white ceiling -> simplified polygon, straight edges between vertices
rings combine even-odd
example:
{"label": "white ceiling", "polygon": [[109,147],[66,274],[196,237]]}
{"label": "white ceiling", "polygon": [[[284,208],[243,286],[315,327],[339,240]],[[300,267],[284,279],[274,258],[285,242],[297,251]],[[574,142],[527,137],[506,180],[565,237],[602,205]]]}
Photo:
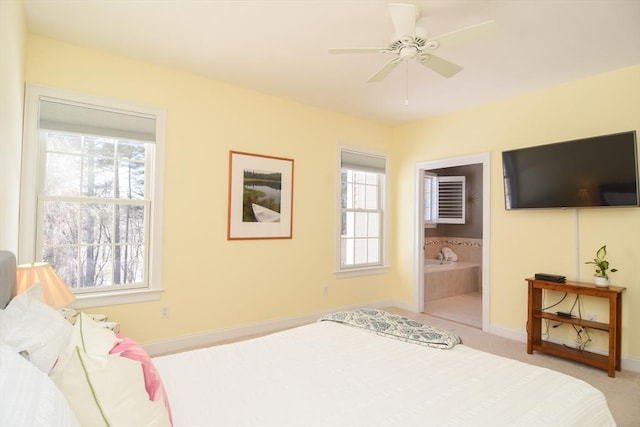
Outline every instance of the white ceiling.
{"label": "white ceiling", "polygon": [[418,24],[433,36],[490,20],[497,21],[498,35],[490,39],[439,50],[438,55],[463,66],[463,71],[448,80],[415,62],[400,65],[381,83],[367,83],[368,79],[392,58],[388,55],[378,54],[328,55],[327,48],[362,47],[387,47],[394,29],[384,0],[23,0],[30,32],[77,44],[190,71],[218,80],[348,114],[391,124],[396,124],[442,114],[474,105],[640,63],[640,0],[431,0],[413,2],[422,10]]}

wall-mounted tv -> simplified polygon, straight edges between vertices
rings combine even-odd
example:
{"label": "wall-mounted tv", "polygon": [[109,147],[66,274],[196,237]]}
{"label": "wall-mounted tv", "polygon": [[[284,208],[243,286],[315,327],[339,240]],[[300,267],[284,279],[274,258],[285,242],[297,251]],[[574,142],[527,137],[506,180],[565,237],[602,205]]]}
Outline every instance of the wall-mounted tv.
{"label": "wall-mounted tv", "polygon": [[536,208],[557,208],[627,206],[640,206],[638,191],[638,162],[636,136],[636,131],[619,133],[506,151],[502,152],[505,199],[505,209]]}

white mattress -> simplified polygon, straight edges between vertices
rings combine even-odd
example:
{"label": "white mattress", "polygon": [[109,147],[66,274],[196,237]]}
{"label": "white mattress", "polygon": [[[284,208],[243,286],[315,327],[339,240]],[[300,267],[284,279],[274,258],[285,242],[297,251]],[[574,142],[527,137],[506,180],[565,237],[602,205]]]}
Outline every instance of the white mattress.
{"label": "white mattress", "polygon": [[251,340],[155,358],[154,362],[161,375],[169,397],[175,426],[492,426],[593,426],[602,427],[615,425],[603,394],[585,382],[557,372],[489,354],[461,345],[449,350],[429,348],[379,336],[357,328],[331,322],[321,322]]}

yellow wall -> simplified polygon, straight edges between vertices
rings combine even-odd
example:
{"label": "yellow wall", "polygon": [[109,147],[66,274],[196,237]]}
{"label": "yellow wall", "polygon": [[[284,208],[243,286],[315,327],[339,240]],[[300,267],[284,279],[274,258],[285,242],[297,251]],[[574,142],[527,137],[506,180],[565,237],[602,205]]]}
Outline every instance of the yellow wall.
{"label": "yellow wall", "polygon": [[[28,82],[58,87],[166,109],[167,113],[162,282],[165,290],[161,301],[92,309],[119,321],[123,332],[143,342],[154,341],[242,324],[282,318],[339,307],[388,300],[391,294],[389,274],[338,280],[334,279],[337,144],[344,143],[386,151],[391,137],[391,128],[206,79],[198,76],[74,46],[33,35],[29,37],[26,77]],[[293,222],[293,240],[226,241],[229,149],[295,159]],[[169,307],[170,319],[160,320],[162,306]],[[329,297],[323,297],[323,285],[329,285]]]}
{"label": "yellow wall", "polygon": [[[444,116],[400,126],[394,129],[394,156],[396,163],[394,215],[397,273],[394,298],[411,301],[413,291],[411,281],[413,265],[415,163],[481,152],[490,152],[491,170],[491,218],[490,321],[492,326],[525,332],[527,296],[525,278],[537,272],[563,273],[570,279],[576,279],[576,210],[538,210],[504,211],[501,151],[509,149],[622,131],[640,129],[640,65],[500,101]],[[581,209],[578,214],[579,234],[579,274],[582,281],[590,281],[594,270],[583,262],[590,260],[601,245],[607,244],[612,265],[620,270],[612,275],[613,284],[628,287],[623,296],[622,354],[640,358],[640,342],[638,332],[640,321],[640,228],[640,208],[604,209]],[[600,300],[588,301],[589,312],[596,312],[599,319],[606,321],[607,310]],[[601,336],[593,339],[595,347],[606,348]],[[567,332],[567,340],[576,336]]]}
{"label": "yellow wall", "polygon": [[27,37],[25,18],[21,1],[17,0],[0,1],[0,73],[0,169],[1,173],[0,198],[0,248],[17,252],[18,239],[17,228],[19,207],[20,169],[22,133],[22,117],[24,94],[23,88]]}

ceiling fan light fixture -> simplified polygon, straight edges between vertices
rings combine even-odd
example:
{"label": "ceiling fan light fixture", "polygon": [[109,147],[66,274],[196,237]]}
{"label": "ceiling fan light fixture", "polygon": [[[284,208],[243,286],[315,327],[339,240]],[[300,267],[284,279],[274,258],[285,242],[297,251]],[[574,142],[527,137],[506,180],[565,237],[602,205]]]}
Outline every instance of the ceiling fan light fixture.
{"label": "ceiling fan light fixture", "polygon": [[401,59],[406,61],[410,59],[416,58],[417,54],[418,54],[418,50],[416,47],[412,46],[406,46],[402,48],[401,48],[399,52],[399,56]]}

